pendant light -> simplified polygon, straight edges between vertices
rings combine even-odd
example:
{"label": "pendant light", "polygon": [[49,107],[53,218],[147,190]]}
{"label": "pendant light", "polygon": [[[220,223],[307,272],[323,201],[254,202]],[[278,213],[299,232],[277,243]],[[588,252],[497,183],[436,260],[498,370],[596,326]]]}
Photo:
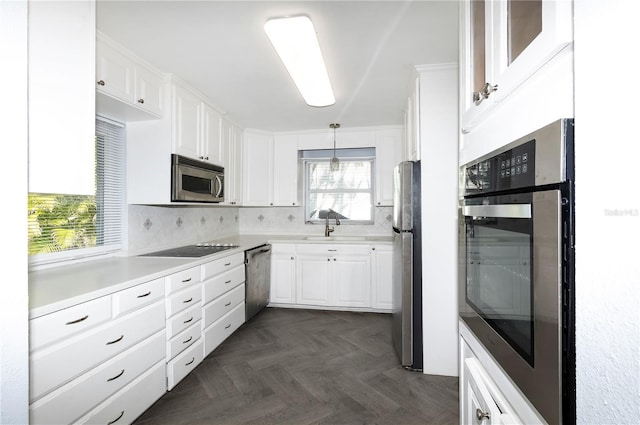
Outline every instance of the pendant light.
{"label": "pendant light", "polygon": [[336,138],[335,134],[337,128],[341,128],[339,123],[331,123],[329,128],[332,128],[334,132],[333,143],[334,147],[333,152],[333,156],[330,161],[330,170],[331,172],[335,172],[339,170],[340,166],[339,160],[336,155]]}

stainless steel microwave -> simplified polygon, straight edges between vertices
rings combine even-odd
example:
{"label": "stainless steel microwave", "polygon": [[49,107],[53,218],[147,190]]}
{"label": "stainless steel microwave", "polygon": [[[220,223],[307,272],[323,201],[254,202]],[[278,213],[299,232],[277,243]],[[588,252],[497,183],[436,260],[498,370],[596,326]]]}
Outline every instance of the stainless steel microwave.
{"label": "stainless steel microwave", "polygon": [[196,160],[172,153],[171,158],[171,202],[180,202],[219,203],[224,201],[224,168],[207,162]]}

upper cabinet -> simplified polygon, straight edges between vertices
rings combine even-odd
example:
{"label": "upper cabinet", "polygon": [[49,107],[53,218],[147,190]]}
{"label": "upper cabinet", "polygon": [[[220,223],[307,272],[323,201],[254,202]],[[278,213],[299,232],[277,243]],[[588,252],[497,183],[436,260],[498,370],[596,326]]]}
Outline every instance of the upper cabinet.
{"label": "upper cabinet", "polygon": [[172,138],[173,152],[191,158],[209,162],[219,165],[223,165],[222,155],[221,132],[221,115],[200,96],[186,85],[179,83],[175,83],[171,85],[172,95]]}
{"label": "upper cabinet", "polygon": [[95,195],[95,83],[95,1],[71,2],[44,2],[34,1],[29,3],[28,26],[28,73],[29,191],[39,193]]}
{"label": "upper cabinet", "polygon": [[97,113],[113,119],[126,122],[157,119],[161,117],[163,112],[164,84],[164,75],[132,54],[116,44],[103,34],[98,33],[96,51],[96,76],[95,81],[97,93],[96,103]]}
{"label": "upper cabinet", "polygon": [[224,191],[225,205],[242,205],[242,183],[243,175],[242,170],[243,150],[242,142],[243,134],[242,129],[236,126],[229,121],[223,118],[221,121],[221,137],[223,166],[225,170]]}
{"label": "upper cabinet", "polygon": [[245,131],[243,147],[243,182],[244,186],[243,197],[243,206],[299,206],[298,193],[298,166],[297,161],[298,155],[297,136],[288,135],[284,136],[256,131]]}
{"label": "upper cabinet", "polygon": [[401,161],[402,137],[402,130],[391,129],[393,130],[384,130],[376,131],[375,136],[376,160],[376,193],[375,206],[393,206],[393,171],[395,166]]}
{"label": "upper cabinet", "polygon": [[487,113],[504,100],[554,56],[572,41],[572,3],[562,0],[502,0],[498,1],[478,0],[466,0],[461,7],[462,19],[461,55],[462,71],[461,117],[462,131],[467,133],[484,118]]}

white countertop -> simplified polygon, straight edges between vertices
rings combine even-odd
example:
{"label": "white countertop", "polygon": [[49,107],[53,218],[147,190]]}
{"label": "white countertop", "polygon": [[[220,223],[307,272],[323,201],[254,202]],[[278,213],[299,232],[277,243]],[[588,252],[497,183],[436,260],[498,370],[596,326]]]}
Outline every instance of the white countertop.
{"label": "white countertop", "polygon": [[[36,270],[29,273],[29,297],[30,319],[38,317],[125,289],[158,278],[195,266],[267,243],[323,243],[322,236],[311,235],[238,235],[215,240],[220,243],[231,243],[239,247],[199,258],[146,257],[132,256],[117,256],[65,266]],[[376,236],[368,236],[356,240],[348,238],[332,240],[328,239],[325,243],[353,244],[392,243],[392,237]]]}

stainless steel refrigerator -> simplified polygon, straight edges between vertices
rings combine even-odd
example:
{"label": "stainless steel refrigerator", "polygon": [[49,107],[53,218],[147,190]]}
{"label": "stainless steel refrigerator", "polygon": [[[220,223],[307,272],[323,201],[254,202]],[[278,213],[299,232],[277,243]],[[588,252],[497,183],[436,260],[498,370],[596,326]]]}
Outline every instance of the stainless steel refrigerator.
{"label": "stainless steel refrigerator", "polygon": [[403,161],[394,168],[394,195],[393,218],[394,243],[393,264],[393,292],[392,337],[395,350],[403,366],[411,370],[423,370],[422,305],[421,241],[421,204],[420,161]]}

